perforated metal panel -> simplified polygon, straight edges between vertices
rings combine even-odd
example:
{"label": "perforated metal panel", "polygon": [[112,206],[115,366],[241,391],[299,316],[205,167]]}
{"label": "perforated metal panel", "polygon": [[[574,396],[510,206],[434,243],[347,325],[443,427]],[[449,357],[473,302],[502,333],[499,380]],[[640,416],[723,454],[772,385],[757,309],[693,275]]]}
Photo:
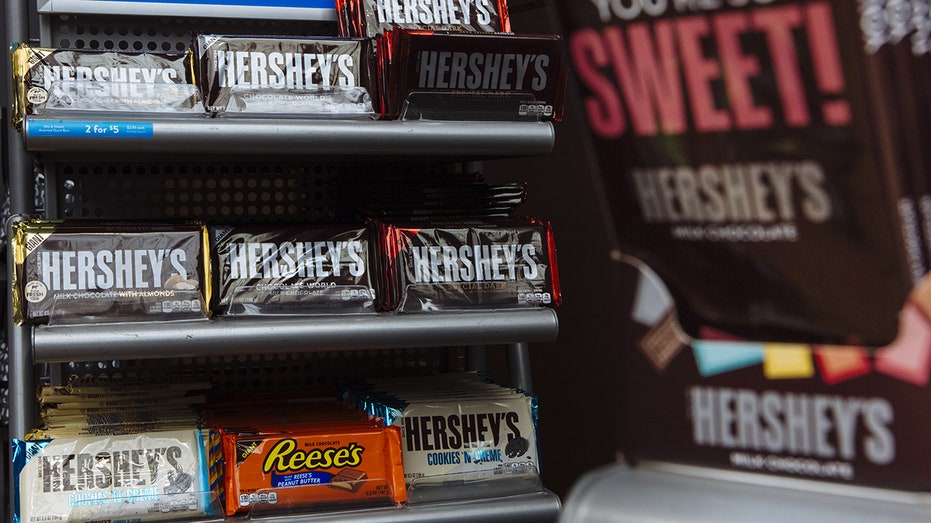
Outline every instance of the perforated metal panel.
{"label": "perforated metal panel", "polygon": [[341,222],[360,219],[355,213],[363,195],[352,190],[355,181],[383,177],[408,178],[413,181],[444,176],[466,176],[457,165],[421,163],[280,163],[241,162],[237,163],[95,163],[45,164],[49,215],[63,218],[92,219],[200,220],[209,223],[267,223],[271,222],[318,223]]}
{"label": "perforated metal panel", "polygon": [[465,348],[420,348],[407,349],[327,352],[197,358],[176,358],[161,360],[143,360],[69,363],[62,370],[62,379],[66,380],[74,377],[85,380],[179,378],[210,381],[216,389],[233,391],[244,390],[291,389],[310,386],[334,386],[340,378],[403,375],[421,375],[465,370]]}
{"label": "perforated metal panel", "polygon": [[200,219],[213,222],[224,221],[234,223],[283,220],[322,222],[335,219],[337,213],[331,203],[332,181],[340,170],[339,165],[278,165],[256,164],[219,165],[165,164],[56,164],[48,167],[56,182],[57,215],[66,218],[116,219]]}

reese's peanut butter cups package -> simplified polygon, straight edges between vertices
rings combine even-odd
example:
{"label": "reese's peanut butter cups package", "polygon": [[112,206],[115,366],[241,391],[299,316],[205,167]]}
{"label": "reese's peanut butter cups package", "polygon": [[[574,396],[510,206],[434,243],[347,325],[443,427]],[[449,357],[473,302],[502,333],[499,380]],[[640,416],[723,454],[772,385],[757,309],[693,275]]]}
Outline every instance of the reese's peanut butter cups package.
{"label": "reese's peanut butter cups package", "polygon": [[13,440],[13,454],[16,488],[14,523],[24,523],[47,521],[80,522],[99,521],[173,521],[211,514],[211,497],[208,481],[204,442],[199,430],[178,430],[116,436],[65,438],[29,442]]}
{"label": "reese's peanut butter cups package", "polygon": [[384,308],[412,312],[504,307],[541,306],[555,306],[561,303],[555,246],[550,224],[531,220],[503,219],[472,223],[424,224],[379,224],[379,237],[385,289],[382,293]]}
{"label": "reese's peanut butter cups package", "polygon": [[12,244],[16,266],[12,286],[14,309],[13,314],[15,323],[80,323],[90,321],[140,321],[202,318],[206,315],[210,289],[205,227],[197,225],[180,225],[93,223],[36,220],[16,224]]}
{"label": "reese's peanut butter cups package", "polygon": [[399,430],[395,427],[362,427],[352,424],[345,425],[333,424],[318,430],[308,429],[279,434],[247,435],[224,433],[221,437],[224,460],[224,478],[225,506],[227,515],[318,505],[340,503],[399,503],[408,499],[404,485]]}
{"label": "reese's peanut butter cups package", "polygon": [[448,31],[453,32],[505,33],[511,31],[507,4],[505,0],[422,0],[415,2],[400,0],[337,0],[336,5],[340,34],[359,37],[373,37],[396,28]]}
{"label": "reese's peanut butter cups package", "polygon": [[700,9],[676,1],[622,10],[616,3],[557,1],[577,77],[592,145],[622,250],[646,263],[668,286],[679,321],[688,335],[697,339],[709,328],[735,337],[763,341],[884,346],[898,336],[899,316],[910,290],[925,272],[913,205],[914,198],[901,149],[900,99],[883,55],[897,23],[888,16],[883,2],[777,0],[772,2],[723,2]]}
{"label": "reese's peanut butter cups package", "polygon": [[283,117],[375,117],[377,109],[376,63],[371,41],[366,39],[321,37],[315,38],[211,35],[201,34],[196,36],[196,52],[199,80],[207,110],[213,114],[228,116],[240,115],[254,117],[266,116]]}
{"label": "reese's peanut butter cups package", "polygon": [[485,119],[537,119],[558,121],[562,118],[566,85],[567,69],[558,35],[540,35],[468,34],[402,30],[398,29],[380,39],[379,55],[381,78],[385,104],[384,115],[390,118],[412,118],[424,115],[434,118],[442,118],[444,111],[458,118]]}
{"label": "reese's peanut butter cups package", "polygon": [[193,56],[190,51],[176,53],[126,52],[44,48],[18,43],[12,54],[14,101],[12,120],[15,127],[20,128],[26,115],[59,115],[77,111],[111,112],[141,114],[189,114],[204,115],[204,110],[194,78]]}
{"label": "reese's peanut butter cups package", "polygon": [[374,277],[372,273],[370,232],[367,228],[343,226],[323,227],[319,226],[275,228],[258,226],[211,227],[212,247],[218,281],[216,313],[231,315],[296,314],[317,312],[373,312],[375,304]]}

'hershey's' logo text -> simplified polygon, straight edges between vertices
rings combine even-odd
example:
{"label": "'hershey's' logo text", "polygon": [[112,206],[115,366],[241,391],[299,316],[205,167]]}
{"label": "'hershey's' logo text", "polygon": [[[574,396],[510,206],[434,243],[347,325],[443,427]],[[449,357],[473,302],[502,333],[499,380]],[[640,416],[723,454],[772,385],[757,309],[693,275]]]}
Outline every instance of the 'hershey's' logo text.
{"label": "'hershey's' logo text", "polygon": [[344,241],[284,242],[279,244],[267,242],[251,243],[233,243],[229,249],[230,279],[242,279],[341,276],[343,270],[356,277],[364,275],[367,267],[363,258],[365,248],[361,240]]}
{"label": "'hershey's' logo text", "polygon": [[166,466],[171,470],[167,472],[163,470],[160,474],[187,474],[181,465],[182,449],[176,446],[160,448],[124,450],[109,452],[105,451],[94,454],[82,453],[65,455],[41,456],[41,464],[43,492],[65,492],[127,487],[147,487],[155,484],[160,475],[159,468]]}
{"label": "'hershey's' logo text", "polygon": [[890,402],[882,398],[846,397],[767,391],[759,392],[751,390],[695,386],[687,390],[688,408],[693,430],[693,440],[696,445],[729,449],[752,450],[828,459],[855,460],[860,450],[869,462],[879,465],[890,464],[896,457],[895,438],[889,426],[894,420],[894,410]]}
{"label": "'hershey's' logo text", "polygon": [[758,223],[793,222],[800,215],[812,223],[822,223],[830,219],[833,211],[829,194],[823,186],[827,177],[818,163],[809,161],[797,162],[775,162],[715,165],[706,164],[695,168],[688,166],[634,169],[631,176],[644,220],[650,223],[716,223],[753,221]]}
{"label": "'hershey's' logo text", "polygon": [[522,436],[518,426],[520,418],[516,411],[440,416],[413,416],[404,418],[404,435],[407,451],[456,450],[473,447],[477,448],[486,447],[490,441],[496,448],[505,437],[507,442]]}
{"label": "'hershey's' logo text", "polygon": [[359,85],[353,69],[355,60],[351,54],[323,53],[284,53],[278,52],[266,53],[255,51],[213,51],[220,88],[239,86],[281,88],[338,87],[355,87]]}
{"label": "'hershey's' logo text", "polygon": [[543,54],[488,53],[475,52],[422,51],[419,54],[419,78],[418,87],[431,89],[438,88],[478,90],[517,90],[530,89],[538,92],[545,89],[548,81],[547,68],[550,63],[550,56]]}
{"label": "'hershey's' logo text", "polygon": [[42,251],[39,257],[41,280],[50,291],[64,290],[127,289],[159,288],[163,287],[163,268],[166,260],[173,272],[186,277],[189,272],[184,265],[188,254],[182,249],[126,249],[128,250],[70,251]]}
{"label": "'hershey's' logo text", "polygon": [[500,281],[535,280],[541,276],[534,258],[537,253],[533,244],[509,244],[507,245],[464,245],[457,248],[453,246],[424,246],[412,248],[414,283],[434,283]]}
{"label": "'hershey's' logo text", "polygon": [[50,89],[53,82],[65,80],[122,83],[145,83],[149,84],[158,83],[181,83],[177,70],[169,68],[112,67],[106,67],[100,66],[96,67],[55,65],[41,65],[43,86],[46,90]]}
{"label": "'hershey's' logo text", "polygon": [[376,10],[378,22],[382,24],[413,24],[442,25],[459,24],[472,25],[473,14],[476,25],[489,25],[492,21],[494,11],[490,0],[376,0]]}

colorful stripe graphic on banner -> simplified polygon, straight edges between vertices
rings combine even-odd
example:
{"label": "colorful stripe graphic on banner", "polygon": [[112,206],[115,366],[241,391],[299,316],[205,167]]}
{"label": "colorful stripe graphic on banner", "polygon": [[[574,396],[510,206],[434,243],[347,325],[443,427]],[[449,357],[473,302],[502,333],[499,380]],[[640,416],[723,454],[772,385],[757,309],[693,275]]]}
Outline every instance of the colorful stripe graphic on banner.
{"label": "colorful stripe graphic on banner", "polygon": [[634,301],[633,309],[631,315],[633,320],[644,326],[652,326],[661,320],[666,313],[675,306],[672,298],[660,278],[646,266],[641,266],[640,275]]}
{"label": "colorful stripe graphic on banner", "polygon": [[786,379],[804,379],[811,378],[815,372],[810,345],[792,344],[764,344],[764,352],[763,371],[766,378],[771,380]]}
{"label": "colorful stripe graphic on banner", "polygon": [[824,382],[828,385],[832,385],[853,379],[870,373],[872,369],[869,354],[865,348],[848,346],[816,346],[813,351],[818,370]]}
{"label": "colorful stripe graphic on banner", "polygon": [[699,372],[703,377],[707,377],[737,370],[763,363],[763,344],[744,342],[723,342],[703,340],[694,340],[692,344],[693,353]]}
{"label": "colorful stripe graphic on banner", "polygon": [[931,373],[931,325],[926,318],[913,303],[908,303],[902,311],[899,335],[893,343],[876,352],[876,371],[919,386],[924,386],[928,384]]}

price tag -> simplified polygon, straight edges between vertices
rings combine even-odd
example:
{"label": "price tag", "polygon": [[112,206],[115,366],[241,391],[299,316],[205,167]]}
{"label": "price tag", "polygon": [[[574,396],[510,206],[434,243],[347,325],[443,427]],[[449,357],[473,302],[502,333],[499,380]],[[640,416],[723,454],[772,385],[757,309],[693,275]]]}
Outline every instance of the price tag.
{"label": "price tag", "polygon": [[154,127],[152,122],[124,122],[102,121],[41,121],[27,120],[26,134],[37,137],[102,138],[154,138]]}

